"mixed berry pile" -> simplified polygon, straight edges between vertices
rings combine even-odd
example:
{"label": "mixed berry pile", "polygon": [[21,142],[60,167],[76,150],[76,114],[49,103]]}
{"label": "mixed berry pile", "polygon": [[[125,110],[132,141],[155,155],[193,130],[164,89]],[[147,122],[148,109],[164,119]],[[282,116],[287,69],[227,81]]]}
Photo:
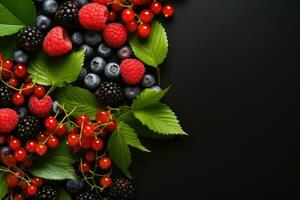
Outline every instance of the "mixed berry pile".
{"label": "mixed berry pile", "polygon": [[[128,146],[134,147],[144,151],[149,151],[141,145],[133,129],[128,125],[131,118],[144,118],[130,110],[133,104],[144,115],[159,107],[164,115],[160,116],[166,123],[150,124],[141,122],[151,130],[161,134],[179,134],[180,129],[174,127],[171,123],[179,124],[172,111],[168,111],[160,101],[166,91],[161,89],[159,85],[159,75],[155,69],[136,56],[128,41],[130,37],[136,37],[144,43],[153,34],[152,25],[154,18],[168,18],[174,15],[174,8],[168,1],[160,0],[35,0],[36,17],[35,26],[23,26],[15,33],[16,45],[10,59],[0,52],[0,190],[0,198],[18,200],[28,199],[43,200],[71,199],[80,200],[96,200],[100,199],[117,200],[128,200],[135,199],[135,189],[127,171],[130,160],[123,158],[117,159],[119,155],[113,150],[116,146],[121,153],[127,152]],[[32,61],[41,53],[49,59],[64,59],[74,52],[82,52],[83,56],[81,71],[74,80],[65,84],[66,88],[71,87],[80,92],[84,92],[88,97],[81,95],[80,103],[75,104],[71,98],[65,101],[58,100],[59,92],[54,91],[58,86],[46,84],[42,77],[46,77],[53,72],[40,71],[37,76],[30,70],[32,66],[45,67]],[[86,112],[78,112],[82,105],[87,107]],[[116,137],[123,132],[123,135],[119,141]],[[144,92],[145,96],[137,99]],[[125,142],[120,144],[112,141]],[[169,120],[168,115],[173,115]]]}

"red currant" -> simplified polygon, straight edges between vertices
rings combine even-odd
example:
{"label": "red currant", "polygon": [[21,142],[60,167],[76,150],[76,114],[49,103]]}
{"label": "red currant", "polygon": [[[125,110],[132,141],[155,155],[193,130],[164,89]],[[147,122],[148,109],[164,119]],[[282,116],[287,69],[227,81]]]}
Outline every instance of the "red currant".
{"label": "red currant", "polygon": [[45,87],[41,85],[38,85],[34,87],[33,91],[33,95],[34,95],[40,99],[44,97],[46,93],[46,91]]}
{"label": "red currant", "polygon": [[144,0],[131,0],[132,3],[137,6],[140,5],[142,5],[144,2]]}
{"label": "red currant", "polygon": [[85,151],[84,158],[85,160],[89,162],[91,162],[95,161],[96,157],[96,153],[93,151],[87,151],[86,153]]}
{"label": "red currant", "polygon": [[31,153],[35,152],[37,144],[35,141],[31,140],[30,140],[26,142],[25,147],[26,151],[30,153]]}
{"label": "red currant", "polygon": [[90,170],[90,163],[86,162],[87,161],[82,161],[79,165],[79,169],[81,173],[88,173]]}
{"label": "red currant", "polygon": [[48,133],[46,132],[39,132],[36,137],[37,142],[40,143],[44,143],[48,137]]}
{"label": "red currant", "polygon": [[107,170],[111,168],[112,163],[111,159],[107,156],[105,156],[101,157],[98,161],[98,165],[100,169]]}
{"label": "red currant", "polygon": [[83,115],[79,115],[76,120],[76,122],[78,126],[83,126],[81,125],[86,124],[90,122],[90,121],[89,117],[85,114],[81,114]]}
{"label": "red currant", "polygon": [[127,8],[123,10],[121,16],[123,22],[125,23],[129,23],[135,20],[135,13],[131,8]]}
{"label": "red currant", "polygon": [[27,189],[27,194],[30,196],[32,196],[36,194],[37,192],[37,186],[35,185],[29,185]]}
{"label": "red currant", "polygon": [[17,149],[21,148],[21,144],[20,140],[16,138],[11,138],[13,139],[10,139],[8,143],[9,147],[13,150],[17,150]]}
{"label": "red currant", "polygon": [[92,148],[96,151],[101,151],[103,149],[104,145],[103,141],[100,139],[93,139],[92,142]]}
{"label": "red currant", "polygon": [[173,16],[175,11],[174,7],[170,4],[167,4],[163,7],[162,12],[163,14],[166,18],[169,17]]}
{"label": "red currant", "polygon": [[81,144],[82,148],[86,150],[91,148],[92,144],[92,138],[90,137],[83,136],[81,139]]}
{"label": "red currant", "polygon": [[21,148],[19,149],[14,152],[14,157],[15,157],[17,161],[22,162],[24,162],[26,160],[27,154],[25,149]]}
{"label": "red currant", "polygon": [[35,176],[32,180],[32,184],[36,185],[38,187],[42,186],[43,182],[44,182],[42,178],[36,177]]}
{"label": "red currant", "polygon": [[116,3],[112,3],[114,4],[111,4],[112,10],[116,13],[118,13],[122,11],[123,9],[123,8],[120,4]]}
{"label": "red currant", "polygon": [[106,131],[113,132],[117,130],[117,122],[114,120],[110,122],[106,129],[108,130]]}
{"label": "red currant", "polygon": [[58,126],[55,133],[57,136],[62,137],[67,133],[67,128],[65,124],[62,124],[58,125]]}
{"label": "red currant", "polygon": [[24,79],[26,77],[27,73],[27,67],[25,65],[21,64],[16,64],[18,65],[15,65],[14,69],[14,73],[16,77],[20,79]]}
{"label": "red currant", "polygon": [[76,133],[70,133],[68,136],[67,141],[69,145],[73,147],[79,145],[80,135]]}
{"label": "red currant", "polygon": [[112,181],[111,177],[107,176],[102,176],[100,179],[100,184],[103,188],[107,188],[111,186],[112,185]]}
{"label": "red currant", "polygon": [[19,193],[15,194],[14,193],[13,200],[24,200],[25,197],[21,194]]}
{"label": "red currant", "polygon": [[48,149],[46,145],[44,144],[38,144],[35,151],[36,153],[37,154],[41,156],[45,154],[46,153]]}
{"label": "red currant", "polygon": [[94,126],[92,125],[87,125],[87,124],[83,126],[82,130],[82,134],[87,137],[93,137],[95,133],[94,128]]}
{"label": "red currant", "polygon": [[23,191],[26,191],[28,187],[28,183],[25,181],[23,180],[22,179],[18,185]]}
{"label": "red currant", "polygon": [[59,141],[57,137],[54,136],[50,136],[50,137],[47,142],[47,144],[50,148],[54,149],[59,145]]}
{"label": "red currant", "polygon": [[98,111],[96,115],[96,121],[99,123],[105,124],[109,122],[111,118],[111,116],[110,111]]}
{"label": "red currant", "polygon": [[49,116],[51,117],[46,118],[45,122],[44,123],[45,128],[49,131],[52,132],[54,132],[58,125],[58,123],[56,119],[56,118]]}
{"label": "red currant", "polygon": [[157,1],[153,1],[150,6],[150,11],[151,9],[152,13],[156,15],[161,13],[162,9],[162,4],[161,3]]}
{"label": "red currant", "polygon": [[3,159],[3,163],[8,167],[10,167],[10,168],[15,166],[17,162],[14,156],[10,154],[6,154]]}
{"label": "red currant", "polygon": [[135,20],[131,22],[126,24],[125,27],[127,31],[131,33],[136,31],[138,27],[138,24]]}
{"label": "red currant", "polygon": [[20,179],[19,177],[18,177],[14,174],[9,174],[6,178],[6,183],[9,187],[13,188],[14,187],[19,183]]}
{"label": "red currant", "polygon": [[22,93],[23,94],[26,96],[28,96],[32,94],[33,90],[33,84],[31,83],[26,83],[21,87]]}
{"label": "red currant", "polygon": [[151,26],[147,24],[140,24],[138,27],[137,32],[140,37],[145,38],[150,36],[151,32]]}
{"label": "red currant", "polygon": [[11,77],[8,81],[8,85],[9,85],[13,87],[17,87],[19,83],[19,80],[14,77]]}
{"label": "red currant", "polygon": [[13,62],[10,60],[4,60],[2,63],[2,67],[3,69],[1,71],[1,77],[2,77],[6,80],[7,80],[14,74],[11,72],[13,67]]}
{"label": "red currant", "polygon": [[147,24],[151,22],[153,18],[153,13],[149,10],[143,10],[142,12],[141,10],[140,16],[139,14],[140,19],[143,23]]}
{"label": "red currant", "polygon": [[19,106],[23,105],[23,104],[25,100],[25,98],[23,94],[18,92],[14,94],[13,93],[12,100],[12,101],[15,106]]}
{"label": "red currant", "polygon": [[117,17],[117,14],[115,12],[111,11],[109,11],[108,16],[108,21],[115,21]]}

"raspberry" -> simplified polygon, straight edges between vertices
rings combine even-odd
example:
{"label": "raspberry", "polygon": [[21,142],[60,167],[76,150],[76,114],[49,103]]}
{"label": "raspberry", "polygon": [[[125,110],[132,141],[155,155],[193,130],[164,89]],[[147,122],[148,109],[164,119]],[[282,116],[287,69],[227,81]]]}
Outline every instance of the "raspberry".
{"label": "raspberry", "polygon": [[0,109],[0,133],[9,133],[13,130],[14,130],[18,123],[19,119],[19,118],[16,111],[13,110],[8,108],[3,108],[5,109]]}
{"label": "raspberry", "polygon": [[145,70],[144,64],[140,61],[136,59],[127,59],[123,60],[120,66],[121,68],[121,75],[124,80],[126,83],[134,85],[140,82],[144,76]]}
{"label": "raspberry", "polygon": [[37,117],[42,118],[49,116],[52,104],[52,100],[50,96],[46,96],[42,99],[39,99],[35,96],[31,96],[30,100],[29,98],[28,106],[29,110],[32,115]]}
{"label": "raspberry", "polygon": [[43,47],[44,51],[50,56],[60,56],[65,54],[72,50],[72,43],[70,40],[68,32],[62,27],[61,26],[57,26],[48,32],[48,33],[44,40]]}
{"label": "raspberry", "polygon": [[105,5],[110,3],[114,0],[93,0],[93,2],[94,2]]}
{"label": "raspberry", "polygon": [[107,44],[115,48],[119,48],[125,44],[127,40],[127,32],[125,28],[122,24],[118,23],[111,23],[107,25],[106,26],[103,32],[103,36]]}
{"label": "raspberry", "polygon": [[97,31],[103,30],[108,17],[108,10],[106,6],[96,3],[89,3],[82,7],[79,12],[79,21],[82,27],[83,27],[86,29]]}

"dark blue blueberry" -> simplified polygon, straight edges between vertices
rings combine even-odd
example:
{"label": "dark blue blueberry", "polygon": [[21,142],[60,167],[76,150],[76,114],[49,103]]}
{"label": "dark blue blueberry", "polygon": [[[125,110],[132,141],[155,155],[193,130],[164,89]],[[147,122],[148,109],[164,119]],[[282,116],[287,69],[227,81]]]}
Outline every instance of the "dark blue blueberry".
{"label": "dark blue blueberry", "polygon": [[47,15],[51,15],[55,14],[56,11],[58,7],[58,5],[57,1],[53,0],[45,0],[42,5],[42,9],[45,14]]}
{"label": "dark blue blueberry", "polygon": [[54,115],[60,111],[59,104],[59,102],[58,101],[54,101],[52,102],[51,113]]}
{"label": "dark blue blueberry", "polygon": [[89,3],[89,0],[74,0],[74,2],[78,5],[76,6],[81,7],[86,4]]}
{"label": "dark blue blueberry", "polygon": [[15,52],[14,50],[13,57],[14,57],[14,61],[17,63],[23,64],[27,63],[28,59],[28,55],[24,52],[21,50],[16,50]]}
{"label": "dark blue blueberry", "polygon": [[82,180],[68,180],[66,184],[66,185],[68,192],[72,193],[75,194],[73,193],[78,193],[82,191],[84,186],[84,181]]}
{"label": "dark blue blueberry", "polygon": [[84,33],[84,41],[85,41],[87,45],[94,47],[99,45],[101,43],[102,39],[102,38],[99,32],[88,31]]}
{"label": "dark blue blueberry", "polygon": [[43,31],[45,31],[49,29],[51,25],[51,23],[52,23],[50,18],[44,15],[39,15],[36,19],[36,24],[37,28]]}
{"label": "dark blue blueberry", "polygon": [[124,92],[127,98],[131,100],[137,97],[141,92],[141,88],[138,86],[127,86],[124,90]]}
{"label": "dark blue blueberry", "polygon": [[108,63],[105,67],[104,72],[104,76],[105,74],[106,78],[110,79],[114,79],[119,77],[120,75],[120,66],[116,63]]}
{"label": "dark blue blueberry", "polygon": [[3,146],[1,149],[1,154],[3,155],[7,154],[11,152],[11,149],[7,146]]}
{"label": "dark blue blueberry", "polygon": [[85,77],[84,81],[85,87],[90,90],[94,90],[98,88],[100,84],[100,78],[97,74],[91,73],[90,73]]}
{"label": "dark blue blueberry", "polygon": [[130,58],[132,55],[132,51],[130,47],[129,46],[125,46],[121,48],[120,48],[117,53],[118,57],[123,60],[124,59]]}
{"label": "dark blue blueberry", "polygon": [[79,46],[83,44],[83,37],[81,33],[80,32],[76,32],[71,35],[71,40],[72,42],[75,46]]}
{"label": "dark blue blueberry", "polygon": [[104,68],[106,65],[106,61],[101,57],[96,57],[94,58],[93,58],[90,64],[91,71],[97,74],[101,74],[103,72]]}
{"label": "dark blue blueberry", "polygon": [[18,107],[16,110],[17,113],[20,119],[26,117],[28,115],[28,111],[26,107]]}
{"label": "dark blue blueberry", "polygon": [[141,84],[142,82],[142,86],[146,88],[152,87],[154,85],[156,81],[155,82],[155,78],[154,76],[150,74],[146,74],[143,78]]}
{"label": "dark blue blueberry", "polygon": [[97,53],[102,57],[107,58],[111,55],[112,51],[112,49],[104,43],[100,44],[97,50]]}
{"label": "dark blue blueberry", "polygon": [[83,81],[87,74],[87,69],[86,68],[82,68],[80,75],[78,77],[78,81]]}
{"label": "dark blue blueberry", "polygon": [[80,50],[85,49],[85,58],[87,59],[91,59],[93,56],[93,48],[85,44],[80,46]]}

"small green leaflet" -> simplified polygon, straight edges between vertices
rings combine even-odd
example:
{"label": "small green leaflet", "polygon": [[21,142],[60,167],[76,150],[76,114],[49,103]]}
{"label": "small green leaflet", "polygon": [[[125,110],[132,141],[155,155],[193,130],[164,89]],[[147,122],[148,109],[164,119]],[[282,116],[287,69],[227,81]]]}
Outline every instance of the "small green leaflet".
{"label": "small green leaflet", "polygon": [[0,0],[0,36],[5,36],[13,34],[17,32],[18,30],[26,25],[33,25],[35,24],[36,14],[36,10],[32,0]]}
{"label": "small green leaflet", "polygon": [[4,198],[8,190],[8,188],[6,182],[5,173],[1,172],[0,173],[0,199]]}
{"label": "small green leaflet", "polygon": [[164,28],[158,21],[154,21],[151,26],[152,26],[152,32],[149,38],[146,39],[146,40],[139,38],[137,34],[134,36],[130,38],[130,44],[136,57],[143,61],[146,64],[153,67],[158,67],[165,59],[167,55],[168,51],[168,41],[166,33]]}
{"label": "small green leaflet", "polygon": [[16,44],[16,35],[10,35],[12,36],[0,37],[0,52],[2,52],[4,57],[8,59],[12,59],[14,48],[15,50]]}
{"label": "small green leaflet", "polygon": [[67,191],[66,193],[65,189],[61,188],[59,192],[59,200],[71,200],[71,196]]}
{"label": "small green leaflet", "polygon": [[129,125],[124,122],[120,121],[118,125],[118,130],[112,134],[108,142],[108,152],[114,163],[126,176],[131,177],[128,169],[131,163],[131,155],[130,150],[128,146],[131,146],[145,152],[149,152],[149,150],[147,149],[142,145],[135,132]]}
{"label": "small green leaflet", "polygon": [[75,111],[73,112],[73,116],[77,117],[79,115],[83,113],[87,114],[90,118],[94,120],[97,112],[101,107],[101,106],[96,99],[95,95],[90,92],[87,90],[77,87],[70,86],[66,86],[58,89],[56,94],[56,98],[59,103],[64,105],[66,110],[69,112],[71,111],[76,107]]}
{"label": "small green leaflet", "polygon": [[73,158],[71,150],[64,139],[61,143],[58,148],[50,151],[42,157],[40,157],[36,160],[34,162],[34,167],[29,170],[34,176],[40,177],[45,179],[54,180],[76,179],[76,173],[72,165],[75,161]]}
{"label": "small green leaflet", "polygon": [[47,86],[60,87],[64,86],[66,83],[70,83],[76,80],[81,71],[83,65],[85,52],[83,50],[82,51],[76,52],[71,53],[62,57],[48,57],[45,53],[40,53],[29,65],[29,72],[32,76],[36,83]]}

